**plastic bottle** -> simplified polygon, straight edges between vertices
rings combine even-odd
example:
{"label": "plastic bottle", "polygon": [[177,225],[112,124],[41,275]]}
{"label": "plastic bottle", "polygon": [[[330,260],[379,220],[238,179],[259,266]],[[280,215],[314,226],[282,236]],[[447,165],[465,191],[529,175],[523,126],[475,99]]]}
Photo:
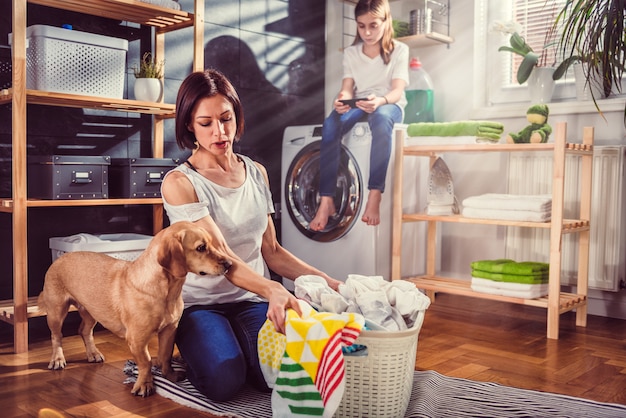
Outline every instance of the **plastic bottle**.
{"label": "plastic bottle", "polygon": [[434,122],[434,97],[433,84],[431,79],[427,72],[422,67],[422,65],[418,58],[412,58],[409,67],[409,84],[405,90],[407,101],[405,109],[404,124],[424,122]]}

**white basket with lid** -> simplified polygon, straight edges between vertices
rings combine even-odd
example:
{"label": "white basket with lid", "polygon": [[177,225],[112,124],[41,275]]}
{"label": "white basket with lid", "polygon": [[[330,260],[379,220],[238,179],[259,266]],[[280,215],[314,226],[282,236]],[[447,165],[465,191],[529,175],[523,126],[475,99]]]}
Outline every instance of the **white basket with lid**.
{"label": "white basket with lid", "polygon": [[[123,99],[126,65],[126,55],[128,48],[128,40],[45,25],[32,25],[27,28],[27,50],[26,54],[27,68],[27,88],[36,90]],[[13,40],[10,33],[9,44]]]}

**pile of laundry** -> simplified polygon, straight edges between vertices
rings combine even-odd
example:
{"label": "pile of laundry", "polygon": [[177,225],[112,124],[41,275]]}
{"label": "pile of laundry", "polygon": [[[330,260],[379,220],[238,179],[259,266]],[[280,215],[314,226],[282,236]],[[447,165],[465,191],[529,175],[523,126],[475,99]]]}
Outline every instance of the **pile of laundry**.
{"label": "pile of laundry", "polygon": [[503,194],[489,193],[481,195],[469,197],[462,201],[463,210],[462,215],[470,218],[493,219],[512,221],[539,222],[547,222],[551,220],[552,200],[551,195],[525,195]]}
{"label": "pile of laundry", "polygon": [[430,299],[416,288],[414,284],[400,280],[388,282],[380,276],[366,276],[350,274],[344,284],[339,285],[339,292],[332,290],[323,278],[315,275],[306,275],[298,277],[295,281],[295,295],[309,303],[319,311],[324,312],[341,313],[345,312],[362,314],[365,319],[365,326],[371,330],[398,331],[409,329],[414,325],[420,311],[427,309],[430,304]]}
{"label": "pile of laundry", "polygon": [[496,259],[494,260],[479,260],[471,263],[472,274],[471,285],[472,290],[479,292],[505,296],[516,297],[527,299],[534,299],[548,294],[549,263],[535,262],[529,261],[519,262],[509,259]]}

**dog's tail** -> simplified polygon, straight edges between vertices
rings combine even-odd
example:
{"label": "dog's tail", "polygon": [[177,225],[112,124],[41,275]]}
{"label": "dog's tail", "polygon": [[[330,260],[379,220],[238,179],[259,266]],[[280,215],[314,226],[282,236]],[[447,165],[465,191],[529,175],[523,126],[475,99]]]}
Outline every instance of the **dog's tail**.
{"label": "dog's tail", "polygon": [[38,308],[38,312],[44,314],[47,312],[46,304],[45,303],[44,293],[43,291],[39,294],[37,302]]}

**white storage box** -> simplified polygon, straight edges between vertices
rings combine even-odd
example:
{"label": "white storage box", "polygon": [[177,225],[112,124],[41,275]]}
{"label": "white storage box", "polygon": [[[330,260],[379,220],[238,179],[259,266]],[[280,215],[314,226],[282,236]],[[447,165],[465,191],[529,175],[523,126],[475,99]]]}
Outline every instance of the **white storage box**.
{"label": "white storage box", "polygon": [[[27,88],[45,91],[123,99],[124,86],[128,40],[44,25],[34,25],[27,28]],[[8,41],[11,43],[11,34]]]}
{"label": "white storage box", "polygon": [[62,255],[68,252],[85,251],[90,251],[104,253],[114,258],[120,259],[128,261],[132,261],[139,257],[151,241],[152,236],[132,233],[121,233],[119,234],[105,234],[99,235],[81,234],[65,237],[53,237],[49,239],[49,246],[51,250],[53,262]]}
{"label": "white storage box", "polygon": [[341,402],[334,416],[360,418],[364,417],[381,418],[395,418],[404,416],[408,407],[412,390],[418,340],[418,336],[424,320],[425,311],[421,310],[418,315],[416,322],[412,328],[404,331],[375,331],[363,330],[354,343],[367,346],[365,354],[360,355],[358,351],[352,354],[344,355],[346,383],[344,394]]}

